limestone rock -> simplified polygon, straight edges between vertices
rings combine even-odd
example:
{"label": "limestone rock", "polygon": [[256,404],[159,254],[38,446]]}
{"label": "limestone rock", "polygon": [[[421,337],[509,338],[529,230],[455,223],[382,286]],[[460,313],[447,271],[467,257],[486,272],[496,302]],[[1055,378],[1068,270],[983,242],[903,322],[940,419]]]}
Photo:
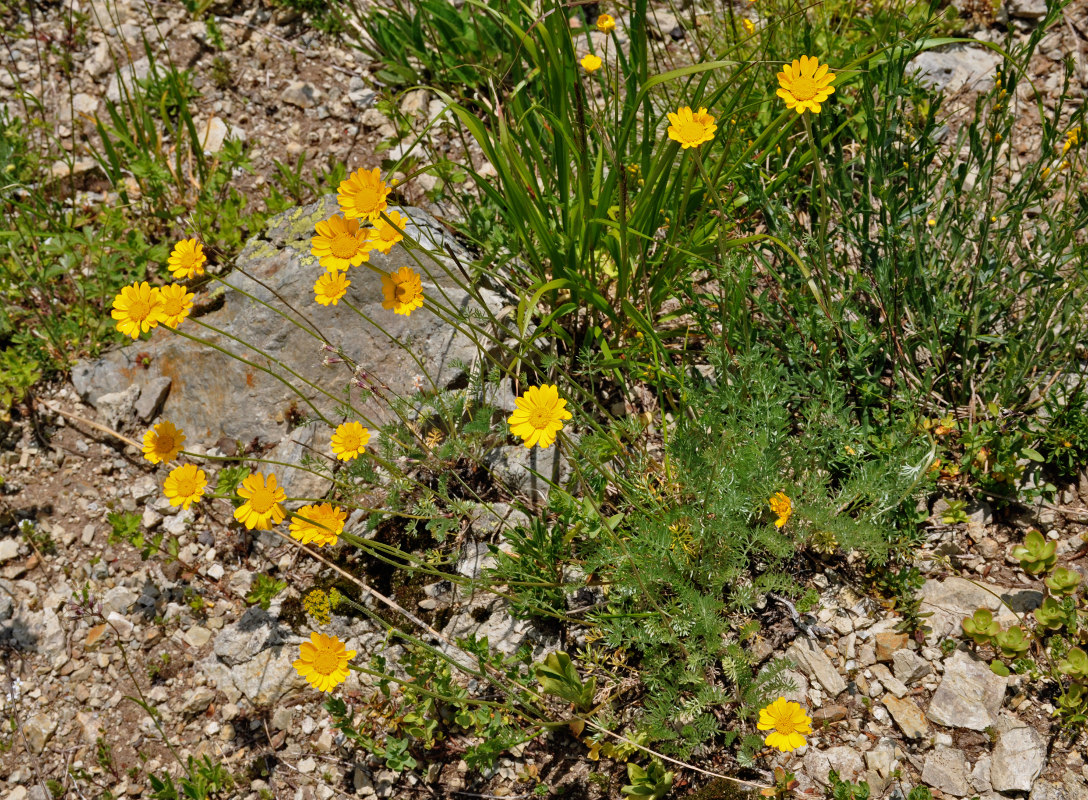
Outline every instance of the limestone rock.
{"label": "limestone rock", "polygon": [[942,581],[927,580],[919,592],[922,601],[920,612],[933,614],[925,622],[932,630],[932,637],[940,639],[961,633],[961,620],[974,614],[977,609],[986,609],[994,612],[995,618],[1004,626],[1017,623],[1017,618],[1002,604],[1002,598],[1010,596],[1017,591],[998,586],[983,587],[971,581],[957,577],[950,577]]}
{"label": "limestone rock", "polygon": [[834,698],[847,689],[846,683],[827,657],[814,643],[807,639],[797,639],[787,651],[787,657],[794,661],[809,678],[818,681],[825,690]]}
{"label": "limestone rock", "polygon": [[151,67],[150,61],[145,57],[131,63],[124,64],[114,72],[107,89],[106,100],[116,103],[120,102],[123,95],[130,96],[135,92],[140,91],[135,82],[147,79],[150,73]]}
{"label": "limestone rock", "polygon": [[[544,450],[538,447],[526,448],[521,445],[498,447],[485,455],[485,462],[491,469],[496,479],[503,483],[511,492],[527,494],[540,500],[546,497],[553,482],[560,486],[564,485],[570,473],[569,463],[556,445]],[[558,473],[554,470],[557,454],[559,458]]]}
{"label": "limestone rock", "polygon": [[876,660],[882,662],[890,662],[895,652],[908,647],[908,636],[904,633],[886,631],[878,633],[874,636],[874,640]]}
{"label": "limestone rock", "polygon": [[892,655],[894,676],[908,686],[934,670],[928,662],[913,651],[907,650],[899,650]]}
{"label": "limestone rock", "polygon": [[1047,10],[1047,4],[1046,0],[1008,0],[1006,7],[1009,16],[1014,18],[1036,20],[1041,19],[1046,16]]}
{"label": "limestone rock", "polygon": [[990,774],[993,789],[998,792],[1029,792],[1046,764],[1046,744],[1041,735],[1033,728],[1010,718],[1007,725],[999,726],[999,737],[993,752]]}
{"label": "limestone rock", "polygon": [[[352,373],[343,364],[334,369],[323,366],[320,342],[305,329],[289,323],[276,313],[229,288],[217,310],[206,294],[196,301],[211,308],[200,320],[265,351],[321,389],[310,388],[263,357],[220,335],[201,329],[198,335],[278,374],[301,389],[303,397],[269,374],[159,328],[150,337],[73,368],[73,383],[82,397],[97,406],[102,396],[132,384],[137,392],[160,376],[174,381],[161,414],[187,433],[188,443],[209,446],[223,437],[276,444],[286,435],[291,406],[304,415],[315,416],[310,403],[332,422]],[[411,398],[419,368],[404,347],[409,347],[437,386],[444,389],[463,375],[461,365],[478,357],[474,342],[423,307],[404,317],[382,308],[383,294],[380,280],[366,267],[351,272],[347,300],[382,328],[360,319],[344,302],[326,307],[314,303],[313,283],[324,271],[309,252],[314,223],[337,212],[336,196],[328,196],[313,204],[289,211],[270,220],[264,236],[250,240],[237,260],[238,270],[225,278],[234,286],[289,314],[272,292],[278,293],[375,379],[385,384],[390,395]],[[387,256],[374,251],[368,265],[388,273],[405,266],[424,272],[424,294],[446,306],[466,310],[479,307],[451,276],[459,276],[455,266],[397,244]],[[404,226],[408,235],[431,251],[444,252],[448,246],[461,257],[466,253],[433,219],[416,209],[400,208],[410,221]],[[372,428],[392,417],[385,406],[372,399],[364,402],[353,392],[353,404],[359,419]],[[478,292],[494,312],[503,305],[499,297],[483,288]],[[147,352],[152,358],[146,370],[137,364],[136,354]],[[244,270],[269,288],[242,274]]]}
{"label": "limestone rock", "polygon": [[908,739],[921,739],[928,733],[929,727],[925,717],[915,703],[909,699],[899,699],[886,694],[882,701],[899,728]]}
{"label": "limestone rock", "polygon": [[257,606],[248,609],[238,621],[223,628],[216,637],[213,647],[214,654],[228,667],[239,665],[250,660],[263,650],[284,644],[292,635],[289,629],[267,611]]}
{"label": "limestone rock", "polygon": [[126,587],[118,586],[107,591],[102,599],[102,605],[104,610],[125,614],[135,604],[139,597],[136,592]]}
{"label": "limestone rock", "polygon": [[149,422],[158,414],[169,393],[172,382],[171,378],[164,376],[154,379],[145,384],[140,388],[139,397],[135,404],[135,412],[143,422]]}
{"label": "limestone rock", "polygon": [[927,756],[921,776],[924,783],[931,787],[939,789],[944,793],[959,797],[967,795],[970,791],[966,773],[966,757],[963,751],[954,748],[938,746]]}
{"label": "limestone rock", "polygon": [[1001,56],[981,46],[956,45],[940,50],[928,50],[915,57],[907,66],[907,70],[918,77],[924,85],[951,93],[965,87],[978,91],[986,91],[993,86],[994,75],[1002,60]]}
{"label": "limestone rock", "polygon": [[847,746],[839,746],[822,750],[812,749],[804,756],[804,764],[806,773],[812,780],[821,785],[826,786],[828,782],[828,775],[831,769],[836,770],[843,781],[855,781],[864,769],[861,755],[855,748]]}
{"label": "limestone rock", "polygon": [[279,97],[282,102],[304,109],[312,108],[319,104],[323,97],[323,93],[312,84],[302,81],[292,81],[283,91]]}
{"label": "limestone rock", "polygon": [[58,719],[46,713],[40,713],[31,717],[23,726],[23,734],[32,753],[39,756],[44,750],[46,745],[58,727]]}
{"label": "limestone rock", "polygon": [[935,723],[950,727],[961,727],[981,731],[994,724],[1005,694],[1008,678],[995,675],[986,664],[961,651],[956,651],[944,664],[944,675],[932,699],[926,716]]}

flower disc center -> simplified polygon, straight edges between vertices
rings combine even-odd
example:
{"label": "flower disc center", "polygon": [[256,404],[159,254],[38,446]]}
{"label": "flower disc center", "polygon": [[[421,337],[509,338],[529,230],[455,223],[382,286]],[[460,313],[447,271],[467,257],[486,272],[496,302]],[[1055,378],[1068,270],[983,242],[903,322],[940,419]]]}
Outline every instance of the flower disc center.
{"label": "flower disc center", "polygon": [[191,477],[178,477],[176,484],[177,494],[182,497],[189,497],[195,494],[197,489],[197,485],[196,476]]}
{"label": "flower disc center", "polygon": [[330,249],[334,256],[343,259],[351,259],[356,255],[358,248],[358,243],[356,238],[350,234],[344,233],[340,233],[333,238],[330,244]]}
{"label": "flower disc center", "polygon": [[681,123],[680,127],[680,135],[682,139],[689,142],[698,140],[704,137],[706,131],[705,124],[692,120]]}
{"label": "flower disc center", "polygon": [[546,429],[553,420],[553,415],[548,409],[538,407],[529,415],[529,424],[533,427],[541,430]]}
{"label": "flower disc center", "polygon": [[151,310],[150,303],[145,301],[140,297],[131,303],[129,310],[130,317],[135,320],[142,321],[148,318]]}
{"label": "flower disc center", "polygon": [[792,82],[790,92],[797,100],[802,101],[810,100],[817,94],[817,87],[816,82],[813,78],[802,76],[796,76]]}
{"label": "flower disc center", "polygon": [[250,506],[259,514],[267,513],[275,504],[274,494],[268,488],[258,488],[253,494],[250,499]]}
{"label": "flower disc center", "polygon": [[330,675],[339,668],[340,659],[337,653],[332,651],[324,650],[318,652],[313,662],[314,670],[323,675]]}

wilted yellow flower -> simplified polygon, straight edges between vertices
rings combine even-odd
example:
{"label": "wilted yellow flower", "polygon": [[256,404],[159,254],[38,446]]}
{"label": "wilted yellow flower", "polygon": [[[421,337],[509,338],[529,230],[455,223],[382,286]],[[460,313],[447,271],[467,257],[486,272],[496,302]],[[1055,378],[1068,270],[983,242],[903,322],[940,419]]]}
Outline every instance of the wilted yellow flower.
{"label": "wilted yellow flower", "polygon": [[667,117],[671,124],[668,130],[669,138],[679,142],[684,150],[712,140],[716,131],[715,118],[708,113],[705,107],[700,108],[696,113],[690,107],[681,107],[675,113],[669,112]]}
{"label": "wilted yellow flower", "polygon": [[345,296],[347,289],[351,282],[346,278],[346,273],[333,271],[324,273],[318,278],[314,286],[315,296],[315,301],[325,306],[338,304],[339,300]]}
{"label": "wilted yellow flower", "polygon": [[367,219],[373,223],[387,207],[387,197],[392,189],[382,181],[379,168],[370,170],[358,169],[339,185],[337,200],[346,219]]}
{"label": "wilted yellow flower", "polygon": [[516,436],[522,438],[527,449],[537,445],[543,448],[548,448],[554,443],[557,433],[564,428],[563,421],[572,418],[572,414],[565,408],[567,401],[559,397],[557,386],[544,384],[538,387],[530,387],[526,392],[515,400],[517,408],[508,419],[511,431]]}
{"label": "wilted yellow flower", "polygon": [[280,503],[286,499],[286,493],[278,487],[275,475],[270,473],[266,481],[262,473],[253,473],[243,480],[237,491],[239,495],[247,500],[234,511],[234,517],[249,529],[266,530],[279,523],[285,518],[285,512]]}
{"label": "wilted yellow flower", "polygon": [[591,73],[599,69],[602,65],[602,59],[593,54],[586,54],[580,61],[581,66],[589,73]]}
{"label": "wilted yellow flower", "polygon": [[172,470],[164,481],[163,487],[165,496],[169,499],[171,506],[180,506],[184,509],[188,509],[191,503],[196,502],[203,496],[207,483],[205,472],[193,464],[184,464]]}
{"label": "wilted yellow flower", "polygon": [[348,513],[329,503],[322,503],[318,505],[306,505],[299,509],[290,524],[290,535],[304,544],[315,544],[319,546],[334,545],[343,529]]}
{"label": "wilted yellow flower", "polygon": [[195,294],[186,292],[185,286],[178,284],[171,284],[161,288],[160,292],[163,302],[161,313],[161,321],[163,325],[172,328],[176,328],[182,320],[186,318],[192,308]]}
{"label": "wilted yellow flower", "polygon": [[371,234],[371,246],[383,254],[388,254],[392,247],[404,239],[403,232],[408,219],[394,210],[386,212],[385,216],[378,219]]}
{"label": "wilted yellow flower", "polygon": [[397,314],[408,315],[417,308],[422,307],[424,301],[420,275],[408,267],[404,267],[391,274],[382,274],[382,285],[384,297],[382,307],[388,310],[392,310]]}
{"label": "wilted yellow flower", "polygon": [[162,320],[163,299],[159,288],[152,288],[146,281],[123,287],[113,301],[111,315],[117,322],[117,329],[123,334],[136,339],[143,333],[157,326]]}
{"label": "wilted yellow flower", "polygon": [[311,253],[318,258],[320,265],[330,271],[343,270],[359,265],[368,260],[372,245],[370,241],[372,229],[360,227],[359,219],[347,219],[339,215],[335,215],[326,220],[318,221],[315,226],[316,236],[311,238]]}
{"label": "wilted yellow flower", "polygon": [[789,752],[805,745],[804,735],[812,732],[810,717],[803,711],[798,703],[787,701],[781,697],[761,710],[757,729],[772,732],[765,738],[765,743],[784,752]]}
{"label": "wilted yellow flower", "polygon": [[799,114],[808,109],[815,113],[819,113],[821,109],[820,103],[824,102],[836,89],[830,85],[837,77],[830,72],[827,64],[821,65],[816,57],[803,56],[789,64],[785,65],[782,72],[778,73],[780,87],[777,91],[777,95],[785,100],[787,107],[793,109]]}
{"label": "wilted yellow flower", "polygon": [[775,522],[776,528],[781,528],[786,525],[792,513],[792,503],[789,497],[785,493],[780,491],[774,494],[768,501],[772,511],[776,514],[778,518]]}
{"label": "wilted yellow flower", "polygon": [[176,458],[187,436],[180,430],[176,428],[172,422],[164,420],[145,433],[143,441],[143,448],[144,457],[152,463],[170,462]]}
{"label": "wilted yellow flower", "polygon": [[1066,135],[1066,139],[1063,145],[1062,154],[1063,156],[1072,148],[1078,145],[1081,129],[1079,125],[1070,130]]}
{"label": "wilted yellow flower", "polygon": [[335,636],[325,636],[313,631],[310,636],[310,641],[301,643],[300,648],[300,658],[292,664],[300,676],[304,677],[314,688],[324,692],[330,691],[349,676],[348,661],[356,656],[356,650],[346,650],[344,644]]}
{"label": "wilted yellow flower", "polygon": [[756,28],[754,24],[750,19],[746,18],[741,18],[742,26],[747,34],[751,35],[755,32]]}
{"label": "wilted yellow flower", "polygon": [[202,244],[195,238],[179,241],[175,246],[168,260],[168,266],[173,271],[174,279],[189,279],[204,274],[203,266],[207,260]]}
{"label": "wilted yellow flower", "polygon": [[370,431],[359,422],[354,421],[343,423],[337,427],[331,439],[331,447],[339,460],[350,460],[362,454],[370,439]]}
{"label": "wilted yellow flower", "polygon": [[601,14],[597,17],[596,26],[599,31],[605,33],[610,33],[615,29],[616,25],[615,19],[609,14]]}

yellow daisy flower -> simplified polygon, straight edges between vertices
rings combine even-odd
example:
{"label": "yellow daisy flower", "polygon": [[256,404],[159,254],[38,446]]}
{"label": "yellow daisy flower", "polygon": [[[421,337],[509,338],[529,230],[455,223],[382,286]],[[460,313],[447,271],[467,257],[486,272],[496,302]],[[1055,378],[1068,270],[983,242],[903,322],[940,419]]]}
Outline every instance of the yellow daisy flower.
{"label": "yellow daisy flower", "polygon": [[768,501],[771,509],[778,517],[775,522],[776,528],[781,528],[786,525],[792,513],[792,503],[789,497],[781,491],[774,494]]}
{"label": "yellow daisy flower", "polygon": [[143,452],[146,459],[153,463],[169,462],[175,459],[187,437],[169,421],[163,421],[145,433],[143,441]]}
{"label": "yellow daisy flower", "polygon": [[371,239],[373,248],[384,254],[388,254],[392,248],[404,238],[402,233],[408,220],[398,212],[394,210],[386,212],[385,217],[379,218],[372,230]]}
{"label": "yellow daisy flower", "polygon": [[747,34],[751,35],[755,32],[756,28],[754,24],[750,19],[746,18],[741,18],[742,26]]}
{"label": "yellow daisy flower", "polygon": [[175,246],[168,260],[169,267],[173,272],[174,279],[190,279],[204,274],[204,265],[207,261],[202,245],[196,238],[179,241]]}
{"label": "yellow daisy flower", "polygon": [[408,267],[403,267],[399,270],[391,274],[382,274],[382,285],[384,297],[382,307],[388,310],[392,310],[397,314],[409,315],[414,310],[422,306],[424,302],[420,275]]}
{"label": "yellow daisy flower", "polygon": [[300,658],[292,664],[300,676],[306,679],[313,688],[325,692],[331,691],[334,687],[346,680],[349,674],[348,663],[357,653],[353,650],[346,650],[344,644],[335,636],[326,636],[312,631],[309,642],[300,643]]}
{"label": "yellow daisy flower", "polygon": [[199,501],[204,494],[207,483],[205,472],[193,464],[186,464],[173,469],[164,481],[163,489],[172,506],[180,506],[184,509],[188,509],[191,503]]}
{"label": "yellow daisy flower", "polygon": [[799,114],[808,109],[815,113],[819,113],[821,109],[820,103],[825,102],[836,89],[830,85],[837,77],[829,71],[828,64],[820,65],[816,57],[803,56],[789,64],[785,65],[782,72],[777,75],[780,86],[776,94],[785,100],[787,107],[793,109]]}
{"label": "yellow daisy flower", "polygon": [[580,60],[581,66],[589,73],[595,72],[597,70],[602,66],[602,59],[593,54],[588,54]]}
{"label": "yellow daisy flower", "polygon": [[346,277],[345,273],[333,271],[324,273],[319,277],[314,286],[315,296],[315,301],[325,306],[338,304],[339,300],[345,296],[347,289],[351,282]]}
{"label": "yellow daisy flower", "polygon": [[563,420],[572,419],[572,414],[565,409],[566,400],[559,397],[557,386],[552,385],[544,385],[537,387],[531,387],[521,396],[515,399],[517,408],[508,419],[511,431],[515,435],[523,439],[526,449],[536,445],[548,449],[554,442],[558,431],[563,429]]}
{"label": "yellow daisy flower", "polygon": [[616,25],[615,19],[610,14],[600,14],[597,19],[596,26],[599,31],[605,33],[610,33],[615,29]]}
{"label": "yellow daisy flower", "polygon": [[368,260],[372,246],[370,240],[372,229],[360,227],[359,219],[347,219],[339,215],[335,215],[326,220],[317,222],[315,226],[317,235],[311,238],[311,253],[319,259],[319,264],[330,271],[343,270],[359,265]]}
{"label": "yellow daisy flower", "polygon": [[705,107],[700,108],[696,113],[690,107],[680,107],[675,114],[671,112],[667,114],[670,124],[668,131],[669,138],[679,142],[684,150],[712,140],[716,131],[715,118],[708,113]]}
{"label": "yellow daisy flower", "polygon": [[136,339],[143,333],[157,326],[162,320],[163,299],[160,290],[152,287],[146,282],[134,283],[130,286],[123,287],[113,301],[111,315],[117,322],[117,329],[123,334]]}
{"label": "yellow daisy flower", "polygon": [[338,426],[331,439],[331,446],[338,460],[351,460],[362,454],[370,440],[370,431],[357,421],[343,423]]}
{"label": "yellow daisy flower", "polygon": [[757,730],[772,731],[765,739],[765,743],[784,752],[789,752],[805,745],[804,734],[812,733],[811,720],[797,702],[790,702],[781,697],[761,710]]}
{"label": "yellow daisy flower", "polygon": [[346,512],[328,503],[317,505],[307,505],[299,509],[290,524],[290,535],[304,544],[312,543],[321,546],[336,544],[339,534],[342,533],[347,516]]}
{"label": "yellow daisy flower", "polygon": [[161,321],[163,325],[175,329],[188,315],[193,306],[194,294],[186,292],[186,287],[179,284],[171,284],[161,288],[160,293],[163,300],[162,317]]}
{"label": "yellow daisy flower", "polygon": [[270,473],[266,481],[262,473],[253,473],[243,480],[237,491],[239,496],[246,498],[246,502],[234,510],[234,517],[249,529],[266,530],[279,523],[285,518],[285,512],[280,503],[286,499],[286,493],[277,484],[275,475]]}
{"label": "yellow daisy flower", "polygon": [[339,185],[337,200],[346,219],[367,219],[374,223],[387,206],[387,197],[392,189],[382,181],[378,167],[371,170],[358,169]]}

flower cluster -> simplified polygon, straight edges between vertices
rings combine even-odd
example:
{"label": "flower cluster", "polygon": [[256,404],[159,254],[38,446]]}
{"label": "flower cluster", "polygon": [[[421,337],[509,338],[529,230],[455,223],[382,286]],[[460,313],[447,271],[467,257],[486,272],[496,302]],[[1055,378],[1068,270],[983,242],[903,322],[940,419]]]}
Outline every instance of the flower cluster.
{"label": "flower cluster", "polygon": [[[777,95],[785,101],[787,107],[801,115],[806,109],[818,114],[821,110],[821,103],[825,102],[836,89],[831,85],[836,77],[827,64],[821,65],[817,57],[804,56],[784,66],[777,76],[779,83]],[[667,132],[670,139],[679,143],[683,149],[695,148],[713,140],[717,128],[714,118],[704,106],[696,111],[684,105],[674,113],[667,113],[669,124]],[[742,19],[745,30],[751,36],[755,31],[755,26],[747,19]]]}
{"label": "flower cluster", "polygon": [[[369,261],[373,250],[386,255],[404,238],[403,229],[408,220],[396,210],[389,210],[387,200],[391,187],[382,180],[379,168],[357,170],[339,185],[337,199],[341,212],[315,224],[315,234],[311,240],[311,252],[326,271],[314,284],[315,302],[326,306],[335,305],[344,297],[351,282],[346,276],[346,270]],[[391,274],[382,273],[383,308],[406,316],[424,303],[421,277],[407,266]]]}

